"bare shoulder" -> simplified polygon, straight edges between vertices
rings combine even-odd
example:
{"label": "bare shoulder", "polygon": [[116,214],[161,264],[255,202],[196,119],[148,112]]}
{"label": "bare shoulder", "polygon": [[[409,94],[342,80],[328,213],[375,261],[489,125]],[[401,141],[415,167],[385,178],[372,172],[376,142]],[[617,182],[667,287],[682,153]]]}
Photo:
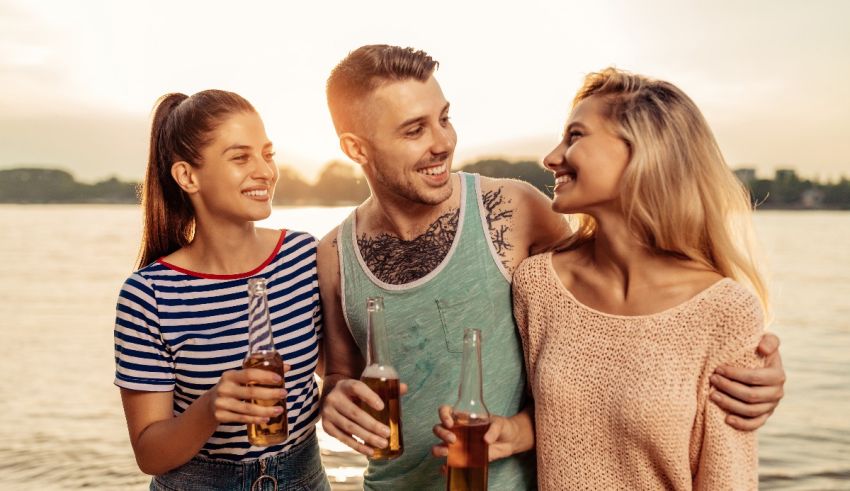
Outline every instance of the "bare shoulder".
{"label": "bare shoulder", "polygon": [[516,179],[504,178],[492,178],[480,176],[482,200],[487,210],[492,208],[503,212],[509,210],[516,218],[537,217],[544,218],[555,217],[558,221],[563,220],[562,216],[551,210],[551,200],[543,193],[528,182]]}
{"label": "bare shoulder", "polygon": [[338,241],[339,225],[337,225],[330,231],[320,239],[318,244],[319,254],[328,254],[330,253],[337,254]]}
{"label": "bare shoulder", "polygon": [[495,178],[484,176],[480,176],[481,194],[498,192],[508,198],[522,201],[539,197],[546,199],[545,195],[528,182],[517,179],[507,178]]}
{"label": "bare shoulder", "polygon": [[497,256],[508,275],[512,275],[513,271],[527,255],[527,246],[525,242],[522,222],[517,220],[518,207],[522,206],[523,200],[519,189],[523,183],[510,179],[496,179],[482,176],[480,180],[482,213],[488,230],[490,241]]}
{"label": "bare shoulder", "polygon": [[507,271],[512,273],[519,263],[531,254],[543,251],[567,237],[571,232],[565,218],[551,209],[551,202],[547,196],[527,182],[515,179],[481,177],[481,200],[491,240]]}
{"label": "bare shoulder", "polygon": [[339,226],[336,226],[321,239],[319,240],[317,250],[317,257],[319,281],[322,294],[327,294],[327,288],[338,289],[340,269],[338,251],[338,236]]}

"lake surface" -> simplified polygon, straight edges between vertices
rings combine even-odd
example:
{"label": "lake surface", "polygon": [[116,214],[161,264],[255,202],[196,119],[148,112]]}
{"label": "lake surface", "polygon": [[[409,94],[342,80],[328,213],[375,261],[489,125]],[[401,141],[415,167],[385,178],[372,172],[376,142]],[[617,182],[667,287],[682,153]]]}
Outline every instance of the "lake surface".
{"label": "lake surface", "polygon": [[[0,489],[21,490],[80,489],[147,489],[148,478],[137,470],[129,443],[118,391],[112,383],[114,368],[112,334],[116,293],[132,269],[140,237],[140,212],[137,206],[95,205],[0,205],[0,371],[0,415]],[[770,267],[775,321],[770,328],[782,338],[782,354],[789,377],[784,401],[765,428],[760,431],[761,481],[762,489],[850,489],[850,212],[758,212],[755,223]],[[345,217],[352,208],[277,208],[265,225],[308,231],[320,237]],[[365,461],[332,438],[319,434],[326,466],[335,490],[359,489]]]}

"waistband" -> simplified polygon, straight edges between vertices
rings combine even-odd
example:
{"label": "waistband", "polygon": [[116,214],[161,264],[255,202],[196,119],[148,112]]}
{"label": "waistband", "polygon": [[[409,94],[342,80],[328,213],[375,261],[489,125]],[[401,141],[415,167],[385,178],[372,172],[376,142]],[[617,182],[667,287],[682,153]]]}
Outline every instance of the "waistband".
{"label": "waistband", "polygon": [[[153,478],[150,489],[158,491],[183,490],[240,490],[299,489],[299,484],[318,480],[326,482],[316,435],[314,431],[286,451],[267,458],[241,462],[216,459],[198,455],[185,464],[167,473]],[[311,485],[303,489],[313,489]]]}

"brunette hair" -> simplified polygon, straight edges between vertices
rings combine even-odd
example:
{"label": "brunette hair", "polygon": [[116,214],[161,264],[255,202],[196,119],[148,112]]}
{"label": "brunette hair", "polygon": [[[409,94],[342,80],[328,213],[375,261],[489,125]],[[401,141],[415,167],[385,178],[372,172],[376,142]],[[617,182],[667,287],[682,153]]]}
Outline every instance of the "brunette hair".
{"label": "brunette hair", "polygon": [[423,82],[427,80],[440,64],[424,51],[387,45],[365,45],[349,53],[332,71],[327,81],[326,91],[328,105],[337,134],[353,131],[360,116],[361,104],[370,93],[387,82],[415,79]]}
{"label": "brunette hair", "polygon": [[147,169],[140,195],[144,212],[142,240],[137,265],[140,268],[187,245],[193,238],[195,224],[194,211],[188,198],[172,177],[171,170],[174,163],[184,161],[193,166],[201,165],[201,152],[211,141],[211,133],[229,115],[245,112],[256,112],[252,105],[238,94],[220,90],[206,90],[190,96],[179,93],[166,94],[158,99],[153,112]]}

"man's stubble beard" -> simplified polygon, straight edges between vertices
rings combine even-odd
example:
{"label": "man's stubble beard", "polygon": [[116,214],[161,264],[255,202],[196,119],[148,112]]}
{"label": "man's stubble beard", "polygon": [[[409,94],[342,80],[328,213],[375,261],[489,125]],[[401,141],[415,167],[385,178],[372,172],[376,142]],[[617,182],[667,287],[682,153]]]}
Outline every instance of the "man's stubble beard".
{"label": "man's stubble beard", "polygon": [[[443,187],[439,189],[439,194],[433,193],[421,192],[415,184],[406,179],[407,174],[403,169],[402,173],[388,172],[386,170],[391,169],[391,165],[385,165],[379,155],[376,155],[374,161],[371,165],[375,179],[380,186],[399,197],[412,203],[433,206],[439,205],[451,197],[452,192],[451,177]],[[451,173],[451,153],[443,159],[429,159],[430,163],[445,162]]]}

